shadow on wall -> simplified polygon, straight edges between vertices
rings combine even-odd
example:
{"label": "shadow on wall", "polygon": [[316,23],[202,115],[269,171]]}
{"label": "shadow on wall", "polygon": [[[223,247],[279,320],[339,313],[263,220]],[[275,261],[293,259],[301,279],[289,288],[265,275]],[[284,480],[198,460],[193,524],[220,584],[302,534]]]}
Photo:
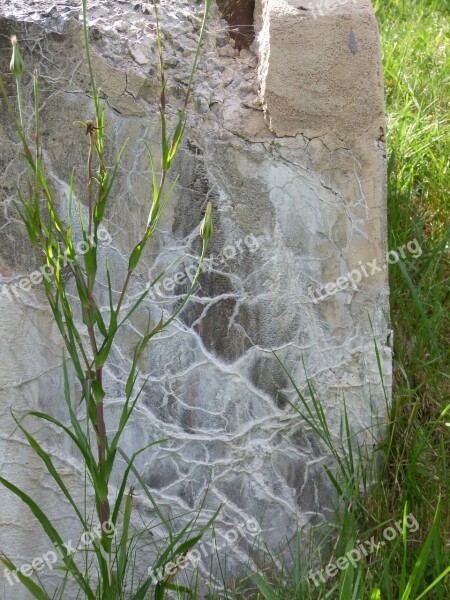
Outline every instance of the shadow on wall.
{"label": "shadow on wall", "polygon": [[217,0],[217,3],[224,19],[229,23],[229,33],[231,38],[235,40],[235,47],[240,51],[245,48],[249,48],[254,39],[254,20],[255,0]]}

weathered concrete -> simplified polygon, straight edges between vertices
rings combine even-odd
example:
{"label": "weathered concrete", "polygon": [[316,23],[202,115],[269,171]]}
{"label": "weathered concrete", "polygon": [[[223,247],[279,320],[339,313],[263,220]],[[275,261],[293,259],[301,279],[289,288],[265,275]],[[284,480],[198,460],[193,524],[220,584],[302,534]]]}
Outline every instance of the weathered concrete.
{"label": "weathered concrete", "polygon": [[[297,417],[277,396],[278,389],[289,393],[292,388],[270,352],[275,348],[304,390],[306,386],[304,366],[326,408],[333,430],[337,431],[344,396],[353,428],[371,443],[371,428],[384,418],[385,402],[374,351],[373,332],[380,350],[387,390],[390,384],[391,353],[387,343],[388,286],[386,268],[319,301],[314,290],[375,259],[381,267],[386,251],[385,164],[383,105],[379,46],[375,20],[368,0],[333,3],[316,13],[306,0],[258,0],[255,15],[256,38],[250,49],[236,50],[216,7],[213,12],[196,82],[185,141],[174,171],[181,174],[179,187],[129,294],[135,297],[161,268],[187,253],[186,265],[194,264],[200,250],[196,230],[207,200],[213,203],[216,234],[209,250],[219,260],[202,276],[198,292],[172,328],[155,341],[141,365],[140,381],[151,378],[123,444],[128,454],[155,439],[171,436],[173,440],[143,456],[138,466],[162,507],[178,513],[197,507],[209,486],[205,517],[222,501],[228,501],[217,522],[219,535],[252,518],[262,521],[262,539],[274,548],[300,527],[328,516],[327,483],[321,464],[323,450]],[[154,22],[150,5],[92,0],[89,17],[96,75],[108,103],[107,132],[111,158],[127,136],[131,140],[107,214],[106,226],[113,243],[102,251],[112,265],[114,287],[119,290],[127,266],[126,256],[138,239],[146,220],[150,197],[148,164],[141,137],[157,147],[159,132],[156,104],[158,93]],[[63,0],[11,1],[0,5],[0,70],[8,72],[10,34],[17,33],[29,71],[37,67],[42,83],[42,139],[50,181],[59,196],[62,216],[67,219],[67,181],[74,165],[77,197],[85,203],[86,137],[74,121],[93,117],[83,53],[78,3]],[[14,430],[9,413],[39,408],[65,420],[61,383],[62,347],[39,285],[9,301],[7,295],[0,296],[1,360],[0,451],[3,473],[42,501],[68,538],[80,533],[42,467]],[[36,268],[36,261],[12,205],[17,178],[26,171],[2,104],[0,119],[1,283],[16,283]],[[189,0],[160,0],[169,78],[168,89],[173,115],[186,84],[199,25],[200,4]],[[119,337],[106,373],[108,428],[112,428],[123,399],[123,387],[133,345],[147,326],[148,309],[156,320],[162,308],[170,313],[188,286],[181,277],[145,305]],[[20,564],[43,553],[49,546],[21,503],[1,489],[0,545]],[[75,452],[50,428],[40,434],[75,488],[82,482],[82,463]],[[236,562],[256,559],[260,551],[241,538],[230,552],[229,567],[234,572]],[[6,582],[4,598],[27,598],[16,585],[13,597]],[[106,290],[99,288],[98,303],[107,307]],[[143,514],[148,523],[154,517],[148,506]],[[27,114],[32,112],[27,79]]]}

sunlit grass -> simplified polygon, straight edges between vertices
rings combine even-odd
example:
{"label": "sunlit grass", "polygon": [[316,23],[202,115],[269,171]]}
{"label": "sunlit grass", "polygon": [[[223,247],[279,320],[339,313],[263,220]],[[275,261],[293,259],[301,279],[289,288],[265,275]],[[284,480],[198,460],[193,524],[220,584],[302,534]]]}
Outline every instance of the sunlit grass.
{"label": "sunlit grass", "polygon": [[[422,256],[406,267],[393,266],[390,273],[392,323],[396,334],[393,414],[391,442],[389,446],[391,468],[390,493],[386,492],[386,511],[392,503],[408,499],[426,522],[431,523],[437,496],[442,493],[444,506],[450,506],[450,487],[448,471],[449,443],[449,430],[439,418],[449,401],[448,371],[449,359],[449,251],[450,63],[449,45],[450,27],[450,4],[442,0],[397,2],[377,0],[375,4],[382,37],[390,167],[388,207],[390,248],[395,248],[416,237],[423,250]],[[442,538],[448,542],[450,513],[448,509],[441,527]]]}

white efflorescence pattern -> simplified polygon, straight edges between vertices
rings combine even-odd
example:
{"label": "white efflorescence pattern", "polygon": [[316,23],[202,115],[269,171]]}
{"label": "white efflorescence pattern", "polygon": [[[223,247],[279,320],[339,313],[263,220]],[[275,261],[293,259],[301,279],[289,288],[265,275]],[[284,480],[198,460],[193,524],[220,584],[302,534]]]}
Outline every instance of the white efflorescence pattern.
{"label": "white efflorescence pattern", "polygon": [[[376,23],[368,0],[359,0],[325,18],[304,13],[286,0],[265,0],[256,2],[256,38],[250,50],[235,50],[217,8],[213,9],[193,88],[186,134],[172,174],[181,178],[154,241],[149,245],[129,290],[128,304],[168,265],[179,257],[187,256],[133,316],[118,336],[105,372],[107,426],[112,430],[124,400],[124,387],[134,347],[151,319],[157,324],[162,311],[171,315],[189,287],[189,274],[202,252],[197,229],[208,201],[212,202],[215,233],[209,247],[210,261],[189,304],[168,330],[154,339],[140,365],[139,384],[150,378],[123,441],[127,455],[156,439],[172,438],[140,456],[137,466],[161,506],[177,515],[197,508],[209,489],[202,518],[206,520],[222,501],[226,503],[216,523],[220,531],[255,518],[260,525],[259,542],[242,536],[234,543],[227,564],[232,571],[261,557],[264,543],[274,550],[299,528],[325,520],[330,513],[329,484],[323,469],[324,451],[312,432],[280,397],[280,390],[295,401],[292,386],[273,354],[274,349],[307,395],[306,375],[311,380],[325,408],[333,433],[338,434],[344,398],[352,427],[360,442],[371,444],[383,425],[391,376],[386,269],[317,303],[308,292],[366,263],[386,256],[385,156],[382,84]],[[157,106],[159,90],[155,27],[151,2],[89,1],[89,24],[96,78],[107,105],[106,132],[110,163],[126,138],[130,140],[103,223],[112,241],[100,249],[100,263],[108,257],[115,291],[123,285],[129,253],[143,233],[151,200],[151,177],[144,140],[157,152],[160,136]],[[40,77],[42,138],[46,170],[67,223],[70,172],[75,167],[75,196],[86,209],[86,137],[75,121],[93,118],[93,109],[84,57],[79,1],[7,0],[0,5],[1,73],[8,73],[10,35],[17,34],[28,73],[37,68]],[[66,420],[62,390],[63,345],[44,300],[42,286],[36,285],[12,301],[1,295],[0,448],[2,471],[42,502],[51,518],[59,519],[69,538],[76,535],[76,525],[63,501],[50,486],[42,466],[14,429],[9,411],[44,410]],[[13,206],[17,182],[27,173],[10,123],[3,109],[0,115],[0,201],[1,205],[0,284],[10,286],[36,269],[35,258]],[[170,114],[175,118],[187,84],[202,16],[203,2],[160,0],[159,5],[168,79],[167,92]],[[21,562],[44,553],[42,533],[17,500],[1,488],[0,546]],[[82,503],[83,466],[72,448],[50,426],[39,434]],[[107,312],[106,272],[101,268],[97,303]],[[26,114],[32,116],[30,80],[24,78]],[[155,516],[140,493],[143,518],[150,523]],[[383,390],[373,339],[377,341],[384,377]],[[78,222],[78,205],[73,203],[75,230]]]}

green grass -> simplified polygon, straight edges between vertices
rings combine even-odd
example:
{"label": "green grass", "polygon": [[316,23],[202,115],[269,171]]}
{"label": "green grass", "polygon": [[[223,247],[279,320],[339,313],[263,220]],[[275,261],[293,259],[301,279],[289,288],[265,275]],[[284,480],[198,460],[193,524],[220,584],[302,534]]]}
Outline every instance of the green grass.
{"label": "green grass", "polygon": [[[383,447],[387,458],[384,479],[368,502],[369,509],[381,519],[392,514],[406,502],[421,524],[419,542],[423,541],[433,522],[439,497],[443,508],[439,532],[444,556],[440,557],[442,565],[450,563],[450,474],[448,469],[450,456],[450,413],[441,417],[449,403],[449,277],[450,105],[450,4],[443,0],[415,0],[404,2],[378,0],[375,4],[382,38],[390,166],[388,203],[389,247],[395,248],[415,238],[419,241],[424,253],[406,268],[395,264],[390,271],[391,303],[391,316],[395,337],[394,383],[392,411],[388,436]],[[449,579],[427,597],[440,598],[450,597]],[[407,549],[413,556],[418,548],[412,547]]]}
{"label": "green grass", "polygon": [[385,449],[389,459],[389,476],[384,488],[385,503],[380,510],[389,515],[395,506],[407,500],[411,509],[424,525],[431,524],[439,494],[447,510],[441,526],[442,539],[448,543],[450,536],[450,475],[448,471],[450,428],[445,425],[450,419],[439,418],[449,402],[448,372],[449,356],[449,203],[450,179],[449,167],[450,147],[450,56],[448,51],[450,30],[450,4],[443,0],[415,0],[404,2],[377,0],[375,4],[382,37],[390,166],[388,205],[389,231],[389,247],[395,248],[415,238],[419,241],[424,254],[407,266],[392,265],[390,275],[392,324],[395,331],[394,391],[390,432]]}

